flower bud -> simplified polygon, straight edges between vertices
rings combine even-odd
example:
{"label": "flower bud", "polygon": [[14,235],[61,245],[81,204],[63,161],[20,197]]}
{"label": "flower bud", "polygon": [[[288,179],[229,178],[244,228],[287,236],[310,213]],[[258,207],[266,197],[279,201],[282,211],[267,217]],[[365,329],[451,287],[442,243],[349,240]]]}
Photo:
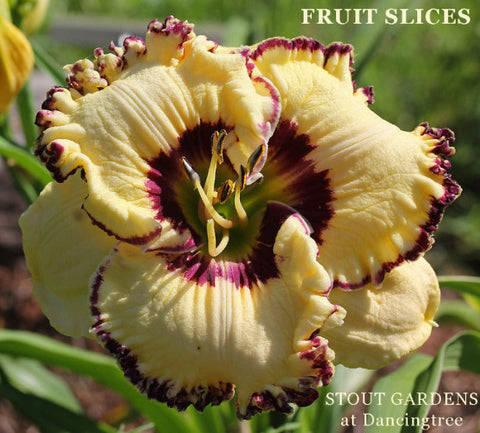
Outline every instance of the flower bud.
{"label": "flower bud", "polygon": [[22,16],[20,24],[21,29],[28,35],[36,33],[44,22],[45,18],[48,8],[49,4],[49,0],[38,0],[32,4],[28,10],[29,11],[25,10],[25,15]]}
{"label": "flower bud", "polygon": [[0,16],[0,113],[6,112],[26,81],[33,67],[34,61],[33,51],[30,44],[24,34],[14,25],[2,16]]}

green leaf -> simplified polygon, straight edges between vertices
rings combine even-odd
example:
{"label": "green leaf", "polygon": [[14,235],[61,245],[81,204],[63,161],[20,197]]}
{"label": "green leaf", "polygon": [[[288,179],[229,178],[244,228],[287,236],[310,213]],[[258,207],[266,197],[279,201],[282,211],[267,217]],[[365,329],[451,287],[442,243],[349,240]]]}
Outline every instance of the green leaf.
{"label": "green leaf", "polygon": [[[406,396],[414,388],[416,377],[426,369],[431,363],[433,359],[429,356],[420,354],[416,354],[411,358],[401,367],[392,373],[378,380],[375,385],[372,391],[377,400],[376,404],[370,405],[369,415],[364,415],[364,419],[357,421],[361,425],[366,424],[365,433],[383,433],[386,427],[373,425],[368,425],[372,419],[384,419],[387,417],[401,418],[405,412],[405,406],[391,404],[392,400],[395,396]],[[388,432],[400,431],[400,426],[398,429],[388,430]]]}
{"label": "green leaf", "polygon": [[262,413],[257,415],[250,420],[241,422],[241,428],[238,429],[238,432],[243,431],[255,433],[265,433],[270,427],[271,423],[269,413]]}
{"label": "green leaf", "polygon": [[21,122],[27,148],[31,149],[33,146],[38,135],[38,131],[35,123],[36,111],[34,107],[34,100],[31,88],[30,80],[27,81],[16,97],[17,107]]}
{"label": "green leaf", "polygon": [[85,416],[54,403],[52,401],[35,396],[21,391],[7,383],[3,381],[0,384],[0,396],[9,400],[16,410],[38,427],[42,433],[115,433],[116,429],[106,425],[97,423]]}
{"label": "green leaf", "polygon": [[286,422],[286,423],[280,426],[275,428],[273,427],[268,428],[265,432],[266,433],[287,433],[295,431],[302,426],[301,425],[301,424],[297,422]]}
{"label": "green leaf", "polygon": [[[147,424],[142,426],[141,426],[129,431],[129,433],[139,433],[150,432],[151,430],[154,426],[153,424]],[[123,424],[118,431],[117,433],[127,433],[124,429],[124,428]]]}
{"label": "green leaf", "polygon": [[189,407],[186,412],[188,416],[197,427],[199,431],[207,433],[224,433],[230,426],[234,425],[238,422],[235,415],[228,417],[223,417],[219,407],[206,407],[203,413],[200,413],[192,407]]}
{"label": "green leaf", "polygon": [[14,388],[23,393],[31,394],[41,398],[49,400],[54,403],[67,409],[77,413],[82,413],[82,408],[68,386],[56,375],[51,372],[37,361],[31,359],[12,357],[2,354],[0,357],[0,366],[4,379]]}
{"label": "green leaf", "polygon": [[443,370],[465,370],[480,375],[480,365],[479,361],[480,357],[480,333],[476,332],[469,332],[467,333],[463,333],[447,341],[440,350],[436,358],[437,362],[442,362],[443,357]]}
{"label": "green leaf", "polygon": [[20,194],[27,203],[31,204],[35,201],[38,196],[41,187],[37,188],[32,179],[27,173],[23,171],[17,166],[10,166],[6,163],[6,168],[8,173],[12,180],[15,187]]}
{"label": "green leaf", "polygon": [[[477,360],[480,359],[480,333],[463,333],[455,336],[443,344],[429,368],[420,374],[416,380],[415,387],[412,392],[418,395],[419,391],[428,393],[436,391],[440,381],[441,373],[446,370],[464,370],[480,374],[480,365]],[[409,404],[407,411],[409,416],[422,418],[428,415],[430,405],[415,405]],[[402,433],[421,433],[422,431],[421,427],[406,427],[402,429]]]}
{"label": "green leaf", "polygon": [[399,420],[406,419],[410,420],[409,424],[415,424],[413,421],[427,416],[430,405],[408,400],[410,395],[415,399],[421,395],[429,395],[437,390],[443,370],[463,369],[480,375],[480,365],[477,361],[480,357],[480,333],[470,332],[456,335],[443,344],[435,358],[426,355],[418,354],[414,355],[401,367],[389,375],[384,377],[377,382],[372,391],[384,396],[382,404],[371,405],[369,414],[365,415],[361,423],[366,424],[365,433],[382,433],[386,431],[390,433],[422,433],[422,425],[396,425],[386,427],[385,425],[376,425],[377,420],[385,423],[388,416]]}
{"label": "green leaf", "polygon": [[154,423],[157,429],[163,433],[175,433],[185,431],[191,433],[199,432],[198,428],[190,419],[167,406],[151,400],[142,394],[128,381],[124,377],[113,358],[103,355],[79,349],[38,334],[24,331],[0,330],[0,353],[31,358],[48,365],[52,365],[64,368],[78,374],[87,376],[117,392]]}
{"label": "green leaf", "polygon": [[[470,276],[438,276],[440,286],[446,288],[457,291],[462,294],[467,303],[478,312],[480,311],[480,277]],[[473,327],[471,329],[477,329],[479,328]]]}
{"label": "green leaf", "polygon": [[465,293],[464,292],[463,296],[466,302],[475,310],[480,313],[480,297],[479,297]]}
{"label": "green leaf", "polygon": [[469,304],[461,300],[449,300],[447,301],[442,301],[436,314],[435,319],[438,323],[447,322],[453,322],[476,331],[480,331],[480,313],[472,308]]}
{"label": "green leaf", "polygon": [[24,148],[1,136],[0,137],[0,154],[5,158],[11,159],[15,161],[15,163],[26,171],[33,177],[39,181],[44,185],[52,181],[52,177],[46,168],[31,154]]}
{"label": "green leaf", "polygon": [[463,294],[468,294],[473,295],[480,298],[480,277],[468,276],[438,276],[440,286],[446,288],[454,290],[459,292]]}
{"label": "green leaf", "polygon": [[61,85],[65,85],[66,79],[66,75],[61,65],[44,50],[40,43],[38,43],[35,39],[31,39],[30,42],[32,46],[34,52],[35,58],[35,62],[38,67],[48,73],[52,78],[56,84]]}
{"label": "green leaf", "polygon": [[[302,426],[298,432],[325,433],[336,433],[339,429],[342,417],[349,406],[344,397],[350,393],[358,391],[364,387],[375,371],[358,368],[353,370],[337,364],[335,374],[329,386],[320,389],[320,395],[317,401],[312,405],[298,410],[296,419],[300,421]],[[340,397],[344,398],[342,402],[338,401]]]}

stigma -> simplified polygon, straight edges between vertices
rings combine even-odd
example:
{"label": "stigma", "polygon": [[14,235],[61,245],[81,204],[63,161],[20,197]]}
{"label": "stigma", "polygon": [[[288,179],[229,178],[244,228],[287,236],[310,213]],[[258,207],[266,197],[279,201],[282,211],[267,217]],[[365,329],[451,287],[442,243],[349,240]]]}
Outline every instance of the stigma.
{"label": "stigma", "polygon": [[[247,177],[252,171],[265,152],[266,146],[262,144],[249,156],[246,166],[240,165],[235,180],[227,179],[220,186],[216,187],[217,168],[224,163],[224,144],[228,133],[224,130],[213,132],[211,139],[211,158],[206,178],[203,186],[199,174],[185,157],[181,158],[181,165],[186,175],[199,195],[200,201],[198,210],[200,219],[205,222],[208,253],[211,257],[216,257],[222,253],[229,244],[229,230],[237,225],[244,226],[248,225],[248,216],[241,200],[241,193],[245,189]],[[234,217],[229,219],[224,216],[214,207],[218,204],[226,204],[233,197],[233,206],[235,210]],[[222,237],[217,245],[217,235],[221,232]]]}

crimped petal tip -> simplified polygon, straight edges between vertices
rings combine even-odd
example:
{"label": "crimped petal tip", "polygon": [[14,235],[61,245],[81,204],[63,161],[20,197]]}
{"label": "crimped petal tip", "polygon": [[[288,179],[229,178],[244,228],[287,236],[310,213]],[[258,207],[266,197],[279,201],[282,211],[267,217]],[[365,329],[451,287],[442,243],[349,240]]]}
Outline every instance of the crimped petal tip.
{"label": "crimped petal tip", "polygon": [[[248,158],[258,146],[265,146],[272,133],[279,116],[278,93],[268,80],[250,76],[243,56],[239,53],[216,52],[217,43],[195,34],[191,24],[169,17],[162,23],[155,20],[149,24],[145,40],[137,37],[126,38],[122,47],[111,46],[111,53],[105,54],[102,48],[95,50],[95,60],[84,59],[66,67],[68,71],[67,88],[55,87],[49,93],[35,121],[42,130],[35,153],[42,160],[58,182],[62,182],[80,168],[84,171],[89,191],[83,207],[95,224],[117,239],[138,245],[152,242],[161,233],[166,234],[176,223],[170,219],[166,220],[161,217],[151,200],[152,195],[149,180],[153,163],[165,155],[172,156],[182,151],[180,145],[184,137],[203,124],[222,124],[229,134],[225,152],[236,170],[247,163]],[[256,179],[264,161],[259,161],[252,169],[247,180]],[[204,143],[197,141],[195,146],[202,147]]]}
{"label": "crimped petal tip", "polygon": [[323,333],[329,341],[336,354],[336,362],[349,367],[379,368],[403,357],[420,347],[428,338],[435,324],[433,320],[440,302],[440,291],[435,273],[425,259],[420,258],[414,262],[402,264],[386,276],[382,284],[376,288],[371,285],[352,291],[346,291],[336,288],[330,294],[330,300],[342,306],[348,311],[343,326],[327,330]]}
{"label": "crimped petal tip", "polygon": [[[367,105],[373,98],[372,88],[355,89],[351,78],[352,50],[350,46],[336,43],[326,48],[310,39],[302,38],[291,39],[273,38],[253,47],[247,56],[256,66],[255,72],[266,76],[279,91],[282,109],[278,126],[272,138],[278,141],[282,153],[299,149],[299,163],[307,168],[289,177],[293,186],[296,178],[309,177],[301,183],[319,186],[314,200],[297,203],[295,195],[287,197],[287,203],[295,207],[299,204],[302,212],[312,225],[314,237],[319,244],[320,260],[338,287],[354,289],[369,283],[380,284],[387,273],[406,260],[414,260],[431,247],[434,233],[442,216],[444,208],[460,194],[460,188],[447,172],[451,164],[445,159],[453,154],[453,134],[447,129],[435,129],[423,124],[412,132],[404,132],[377,116]],[[278,169],[280,179],[285,170]]]}

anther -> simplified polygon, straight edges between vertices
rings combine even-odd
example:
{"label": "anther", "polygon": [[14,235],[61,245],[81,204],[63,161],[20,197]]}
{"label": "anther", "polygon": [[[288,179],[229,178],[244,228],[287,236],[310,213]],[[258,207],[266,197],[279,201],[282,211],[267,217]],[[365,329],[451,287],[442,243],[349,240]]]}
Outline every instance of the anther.
{"label": "anther", "polygon": [[234,183],[229,179],[227,179],[218,190],[217,192],[217,196],[219,199],[220,204],[222,204],[226,202],[229,198],[233,191],[234,187]]}
{"label": "anther", "polygon": [[214,131],[216,132],[212,134],[211,140],[212,144],[212,155],[216,156],[217,158],[218,164],[222,164],[224,159],[223,158],[223,146],[227,133],[224,129],[219,132],[220,131]]}
{"label": "anther", "polygon": [[248,159],[247,164],[247,168],[249,173],[253,172],[255,167],[260,160],[263,156],[266,150],[266,148],[265,144],[260,144],[262,145],[258,146],[256,150],[252,153]]}
{"label": "anther", "polygon": [[185,157],[180,158],[182,162],[182,166],[186,175],[194,185],[196,188],[196,184],[200,182],[200,177],[198,173],[194,170],[192,166]]}
{"label": "anther", "polygon": [[237,179],[236,184],[239,189],[239,191],[243,191],[246,185],[246,182],[247,172],[244,166],[242,164],[240,167],[240,172]]}

